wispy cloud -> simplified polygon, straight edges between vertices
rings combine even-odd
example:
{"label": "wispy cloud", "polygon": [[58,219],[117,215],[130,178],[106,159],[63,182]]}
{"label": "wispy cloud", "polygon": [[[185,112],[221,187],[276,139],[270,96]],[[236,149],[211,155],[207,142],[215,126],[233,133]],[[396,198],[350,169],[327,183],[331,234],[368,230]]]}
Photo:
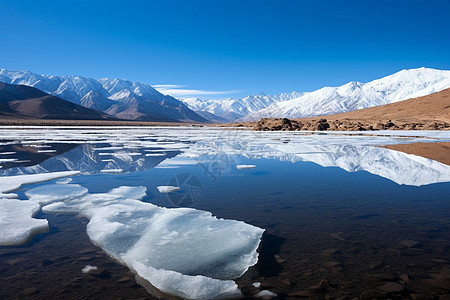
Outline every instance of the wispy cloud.
{"label": "wispy cloud", "polygon": [[163,84],[161,85],[152,85],[153,89],[154,88],[163,94],[170,95],[176,97],[197,97],[217,95],[224,95],[238,93],[241,91],[213,91],[193,89],[189,89],[187,85],[183,85]]}

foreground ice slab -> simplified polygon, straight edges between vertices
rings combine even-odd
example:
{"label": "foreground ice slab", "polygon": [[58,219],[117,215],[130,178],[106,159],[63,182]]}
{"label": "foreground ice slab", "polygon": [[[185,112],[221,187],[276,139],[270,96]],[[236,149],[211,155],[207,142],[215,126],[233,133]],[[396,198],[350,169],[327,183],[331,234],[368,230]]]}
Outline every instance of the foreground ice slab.
{"label": "foreground ice slab", "polygon": [[[32,184],[75,175],[80,172],[58,172],[56,173],[50,173],[30,175],[25,175],[4,177],[0,177],[0,245],[13,245],[25,243],[29,239],[35,234],[48,231],[48,222],[44,219],[34,219],[33,217],[40,209],[40,202],[50,201],[46,196],[39,198],[37,194],[36,201],[23,201],[16,199],[18,195],[9,193],[18,189],[25,184]],[[35,189],[38,193],[43,188],[39,187]],[[58,185],[63,187],[66,185]]]}
{"label": "foreground ice slab", "polygon": [[48,221],[44,219],[34,219],[33,216],[40,210],[40,206],[38,203],[29,201],[23,201],[15,199],[4,199],[0,198],[0,245],[15,245],[24,243],[31,238],[34,234],[48,231]]}
{"label": "foreground ice slab", "polygon": [[23,185],[28,184],[33,184],[47,181],[76,175],[81,172],[75,171],[69,171],[65,172],[57,172],[36,174],[28,175],[10,176],[0,177],[0,198],[2,193],[8,193],[14,191],[18,189]]}
{"label": "foreground ice slab", "polygon": [[42,205],[47,204],[52,202],[65,200],[82,197],[88,193],[88,189],[76,184],[63,184],[57,183],[55,184],[49,184],[37,187],[25,192],[26,196],[31,200],[28,201],[36,202]]}
{"label": "foreground ice slab", "polygon": [[[121,187],[102,194],[87,194],[82,197],[74,197],[80,190],[80,186],[68,184],[54,184],[51,188],[53,198],[59,187],[67,197],[63,201],[54,202],[43,207],[44,212],[72,212],[79,213],[90,219],[87,228],[87,232],[91,240],[118,261],[126,265],[161,291],[187,299],[211,299],[236,297],[241,295],[236,283],[230,279],[240,277],[251,266],[257,263],[258,257],[257,249],[264,230],[239,221],[219,219],[207,212],[186,208],[167,209],[139,201],[146,195],[146,187]],[[38,202],[43,190],[36,191],[32,189],[28,193],[31,202]],[[75,186],[71,192],[66,189],[71,186]]]}

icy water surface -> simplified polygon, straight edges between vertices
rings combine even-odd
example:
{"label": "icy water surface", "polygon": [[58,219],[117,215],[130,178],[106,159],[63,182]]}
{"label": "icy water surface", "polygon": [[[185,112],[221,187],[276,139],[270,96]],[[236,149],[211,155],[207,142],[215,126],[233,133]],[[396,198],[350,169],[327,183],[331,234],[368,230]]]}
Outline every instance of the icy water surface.
{"label": "icy water surface", "polygon": [[[375,132],[351,134],[340,133],[320,134],[285,132],[258,132],[203,128],[4,128],[0,128],[0,197],[2,212],[0,240],[18,242],[0,247],[0,298],[44,299],[143,298],[223,298],[239,297],[254,298],[263,296],[284,299],[317,298],[408,299],[425,295],[435,300],[450,293],[450,167],[435,161],[373,146],[398,143],[450,141],[450,132]],[[98,270],[82,273],[86,265],[96,266]],[[36,213],[32,219],[30,209]]]}

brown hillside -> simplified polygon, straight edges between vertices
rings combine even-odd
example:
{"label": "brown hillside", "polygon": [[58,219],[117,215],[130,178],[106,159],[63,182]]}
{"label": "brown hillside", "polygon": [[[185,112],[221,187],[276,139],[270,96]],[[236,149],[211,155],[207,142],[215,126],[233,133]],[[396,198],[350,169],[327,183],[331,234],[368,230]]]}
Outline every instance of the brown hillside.
{"label": "brown hillside", "polygon": [[256,130],[326,130],[349,131],[378,130],[450,130],[450,88],[440,92],[426,96],[406,100],[391,104],[338,114],[307,118],[290,120],[284,118],[274,119],[262,119],[258,122],[244,125],[251,126]]}
{"label": "brown hillside", "polygon": [[[364,109],[350,112],[324,116],[328,120],[342,119],[346,118],[356,120],[372,120],[376,121],[381,120],[388,120],[404,122],[416,122],[435,121],[450,122],[450,89],[447,89],[440,92],[425,96],[406,100],[390,104]],[[311,120],[315,118],[307,118]]]}

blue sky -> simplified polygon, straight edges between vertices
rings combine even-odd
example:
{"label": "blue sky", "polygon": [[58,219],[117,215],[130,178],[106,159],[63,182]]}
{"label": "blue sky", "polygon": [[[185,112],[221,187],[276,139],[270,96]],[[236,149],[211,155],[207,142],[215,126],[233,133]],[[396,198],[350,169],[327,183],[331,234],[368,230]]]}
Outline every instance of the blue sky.
{"label": "blue sky", "polygon": [[85,0],[71,1],[0,0],[0,26],[2,30],[0,48],[0,67],[15,70],[29,70],[41,74],[62,75],[66,74],[97,78],[116,77],[158,85],[164,85],[165,89],[185,90],[180,93],[212,98],[223,98],[256,94],[263,91],[269,94],[293,91],[311,91],[324,86],[337,86],[353,80],[365,82],[388,75],[405,68],[427,67],[450,70],[450,1],[378,0],[285,1],[217,0],[105,1]]}

